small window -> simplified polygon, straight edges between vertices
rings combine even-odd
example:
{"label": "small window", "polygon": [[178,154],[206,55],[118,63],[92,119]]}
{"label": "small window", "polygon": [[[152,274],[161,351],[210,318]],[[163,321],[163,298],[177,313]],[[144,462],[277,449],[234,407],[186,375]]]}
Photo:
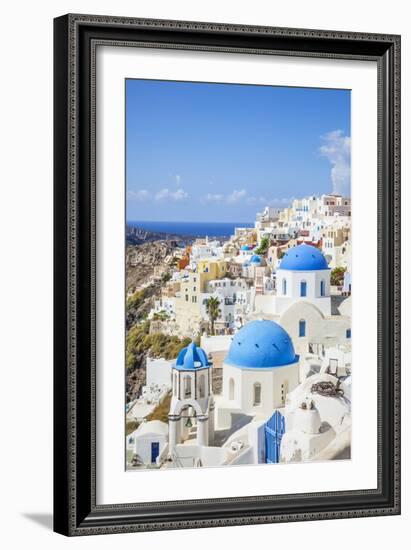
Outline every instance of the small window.
{"label": "small window", "polygon": [[322,297],[325,296],[325,281],[323,280],[321,280],[320,287],[320,294]]}
{"label": "small window", "polygon": [[199,379],[199,396],[200,398],[204,398],[205,396],[205,375],[201,375]]}
{"label": "small window", "polygon": [[185,298],[187,302],[189,301],[189,297],[186,293]]}
{"label": "small window", "polygon": [[299,337],[305,337],[306,335],[306,321],[304,320],[300,320],[299,323]]}
{"label": "small window", "polygon": [[307,285],[306,281],[301,281],[300,286],[300,296],[302,297],[306,297],[307,293]]}
{"label": "small window", "polygon": [[338,359],[334,359],[330,358],[328,367],[329,373],[334,373],[334,375],[337,371],[338,365]]}
{"label": "small window", "polygon": [[346,337],[347,339],[351,339],[351,329],[347,329],[346,332]]}
{"label": "small window", "polygon": [[234,400],[235,396],[235,383],[233,378],[230,378],[229,383],[229,400]]}
{"label": "small window", "polygon": [[288,384],[285,380],[281,385],[281,398],[282,404],[285,404],[287,392],[288,390]]}
{"label": "small window", "polygon": [[184,377],[184,397],[186,398],[190,398],[191,396],[191,377],[187,375],[187,376]]}
{"label": "small window", "polygon": [[282,282],[282,294],[285,295],[287,294],[287,283],[286,279],[283,279]]}
{"label": "small window", "polygon": [[257,383],[254,384],[253,389],[254,394],[253,397],[253,404],[254,406],[258,406],[261,405],[261,384],[257,382]]}

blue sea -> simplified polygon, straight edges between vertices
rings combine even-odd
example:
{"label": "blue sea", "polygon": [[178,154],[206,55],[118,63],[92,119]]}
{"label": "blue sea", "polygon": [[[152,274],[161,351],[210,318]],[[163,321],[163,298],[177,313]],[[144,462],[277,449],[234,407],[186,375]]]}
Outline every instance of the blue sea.
{"label": "blue sea", "polygon": [[178,235],[186,235],[200,237],[228,237],[234,234],[236,227],[253,227],[255,223],[249,222],[180,222],[158,221],[127,221],[128,226],[137,227],[149,231],[166,233]]}

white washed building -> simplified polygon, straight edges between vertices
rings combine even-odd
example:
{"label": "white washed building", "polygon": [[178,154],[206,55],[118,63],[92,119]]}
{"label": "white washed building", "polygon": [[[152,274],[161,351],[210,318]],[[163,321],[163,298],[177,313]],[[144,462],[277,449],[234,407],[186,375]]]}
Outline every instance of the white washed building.
{"label": "white washed building", "polygon": [[310,245],[302,244],[287,251],[283,257],[276,272],[276,285],[277,293],[275,303],[275,314],[280,315],[296,303],[307,302],[313,305],[317,308],[325,315],[331,315],[330,282],[330,270],[322,253],[317,248]]}
{"label": "white washed building", "polygon": [[216,412],[217,424],[219,428],[230,427],[233,414],[244,414],[259,418],[264,418],[270,416],[275,408],[284,406],[287,393],[297,386],[299,379],[299,357],[295,355],[292,340],[284,329],[274,322],[265,320],[251,321],[237,332],[233,339],[228,353],[224,361],[223,374],[223,391],[222,396],[216,397]]}
{"label": "white washed building", "polygon": [[234,326],[236,305],[238,296],[242,299],[247,290],[247,282],[240,278],[236,279],[223,278],[225,279],[213,280],[209,281],[206,285],[207,292],[201,293],[200,298],[201,302],[200,306],[201,316],[204,321],[209,321],[209,316],[207,312],[207,302],[210,297],[218,298],[219,302],[220,316],[215,320],[216,325],[221,325],[227,328]]}
{"label": "white washed building", "polygon": [[151,465],[157,464],[157,458],[167,444],[168,438],[168,425],[165,423],[158,420],[154,420],[146,422],[142,422],[136,430],[127,436],[127,450],[132,452],[133,455],[136,455],[136,460],[138,464]]}

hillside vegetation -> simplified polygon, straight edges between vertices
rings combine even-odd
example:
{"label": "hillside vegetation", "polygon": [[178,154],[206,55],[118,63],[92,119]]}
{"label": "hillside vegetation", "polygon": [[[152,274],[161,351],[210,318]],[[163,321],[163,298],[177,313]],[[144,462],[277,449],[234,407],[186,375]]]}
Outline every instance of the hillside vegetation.
{"label": "hillside vegetation", "polygon": [[181,339],[176,336],[171,336],[159,333],[149,334],[150,325],[150,321],[146,321],[141,324],[132,326],[128,332],[126,340],[126,363],[127,369],[131,369],[137,368],[140,364],[142,355],[149,355],[155,358],[161,357],[167,359],[172,359],[176,357],[181,349],[186,346],[192,341],[188,338]]}

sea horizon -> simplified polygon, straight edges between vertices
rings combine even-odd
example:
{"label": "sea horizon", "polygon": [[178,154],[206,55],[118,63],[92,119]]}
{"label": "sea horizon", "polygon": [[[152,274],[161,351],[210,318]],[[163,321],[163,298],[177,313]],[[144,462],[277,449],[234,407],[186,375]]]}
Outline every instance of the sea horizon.
{"label": "sea horizon", "polygon": [[170,221],[143,221],[134,220],[127,221],[127,225],[149,231],[179,235],[185,235],[203,237],[207,236],[212,237],[228,237],[234,234],[236,227],[254,227],[254,222],[198,222],[194,221],[190,222]]}

